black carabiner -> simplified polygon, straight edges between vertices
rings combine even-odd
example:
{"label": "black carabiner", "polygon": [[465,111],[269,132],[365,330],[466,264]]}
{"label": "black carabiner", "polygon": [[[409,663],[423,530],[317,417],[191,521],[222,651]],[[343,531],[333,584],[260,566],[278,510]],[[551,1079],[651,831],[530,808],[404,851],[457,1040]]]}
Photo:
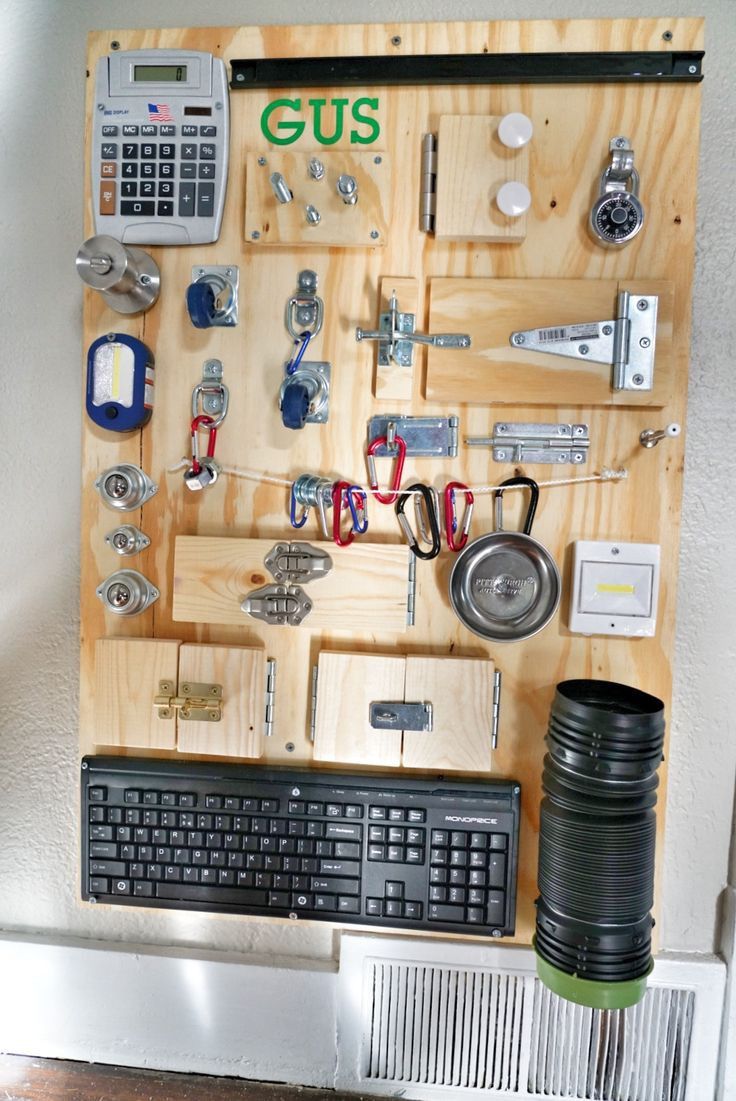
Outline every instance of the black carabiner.
{"label": "black carabiner", "polygon": [[494,494],[495,510],[495,531],[504,530],[502,526],[502,509],[503,487],[518,485],[529,487],[531,494],[531,498],[522,530],[523,534],[530,535],[537,507],[539,495],[539,486],[533,479],[522,476],[517,476],[508,479],[501,483],[501,487],[495,490]]}
{"label": "black carabiner", "polygon": [[[440,554],[441,542],[439,520],[436,501],[431,490],[428,486],[419,483],[415,483],[404,490],[399,497],[395,507],[397,517],[402,530],[407,538],[410,549],[415,556],[423,560],[432,560]],[[432,542],[429,550],[425,550],[420,547],[417,536],[405,515],[405,508],[407,500],[412,496],[415,500],[418,509],[421,505],[415,494],[420,495],[426,511]]]}

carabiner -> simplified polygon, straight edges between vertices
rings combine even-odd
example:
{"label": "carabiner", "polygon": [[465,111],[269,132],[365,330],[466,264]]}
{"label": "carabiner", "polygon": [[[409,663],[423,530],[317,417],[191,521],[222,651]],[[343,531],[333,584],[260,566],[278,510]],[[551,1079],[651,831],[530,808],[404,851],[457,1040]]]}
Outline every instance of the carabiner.
{"label": "carabiner", "polygon": [[[423,484],[415,483],[407,488],[399,497],[396,507],[396,514],[401,528],[408,541],[410,549],[415,556],[423,560],[431,560],[439,555],[441,547],[441,540],[438,515],[435,497],[431,488]],[[419,511],[423,504],[428,523],[428,529],[431,536],[431,546],[429,550],[422,549],[419,545],[417,537],[405,515],[406,502],[410,496],[415,496],[415,508],[417,509],[418,527],[423,531],[427,531],[427,525],[421,520]]]}
{"label": "carabiner", "polygon": [[[445,529],[447,544],[451,551],[458,552],[464,548],[467,542],[474,506],[474,496],[467,486],[460,482],[455,481],[447,484],[444,491]],[[465,507],[460,532],[460,537],[456,542],[455,534],[459,528],[455,510],[455,499],[456,491],[465,491]]]}
{"label": "carabiner", "polygon": [[295,373],[306,351],[312,336],[309,331],[303,331],[300,335],[294,342],[296,350],[289,362],[285,364],[284,370],[286,375],[291,375]]}
{"label": "carabiner", "polygon": [[394,440],[397,450],[394,459],[394,464],[392,480],[389,486],[390,493],[383,493],[378,491],[378,484],[374,457],[377,450],[383,446],[388,447],[388,441],[386,436],[378,437],[371,441],[367,449],[366,458],[370,488],[373,492],[374,499],[383,504],[393,504],[397,499],[400,487],[406,453],[406,444],[402,436],[396,435]]}
{"label": "carabiner", "polygon": [[341,523],[342,512],[348,508],[352,486],[346,481],[336,481],[332,488],[333,520],[333,540],[338,547],[346,547],[351,545],[355,537],[354,530],[350,530],[346,538],[342,538]]}
{"label": "carabiner", "polygon": [[198,435],[201,424],[209,427],[209,436],[206,457],[210,459],[214,458],[215,447],[217,435],[217,429],[214,418],[206,414],[199,414],[192,419],[191,426],[191,444],[192,464],[191,469],[195,475],[200,473],[201,469]]}
{"label": "carabiner", "polygon": [[295,491],[296,487],[296,483],[292,483],[290,494],[290,522],[292,527],[296,529],[302,528],[307,521],[310,509],[308,505],[303,505],[302,508],[303,509],[301,519],[297,520],[296,515],[297,501]]}
{"label": "carabiner", "polygon": [[350,485],[347,490],[347,498],[352,518],[352,529],[355,534],[364,534],[368,529],[368,511],[367,507],[368,495],[359,485]]}

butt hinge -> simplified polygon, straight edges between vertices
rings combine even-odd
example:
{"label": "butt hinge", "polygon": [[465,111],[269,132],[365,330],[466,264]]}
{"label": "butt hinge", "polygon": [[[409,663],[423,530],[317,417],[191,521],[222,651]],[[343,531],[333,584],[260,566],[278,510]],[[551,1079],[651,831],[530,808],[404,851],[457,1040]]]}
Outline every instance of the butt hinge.
{"label": "butt hinge", "polygon": [[310,735],[310,741],[314,744],[316,736],[316,723],[317,701],[318,669],[318,665],[314,665],[312,671],[311,700]]}
{"label": "butt hinge", "polygon": [[493,676],[492,699],[492,718],[491,741],[492,750],[498,747],[498,734],[500,714],[500,710],[502,679],[502,675],[500,671],[496,669]]}
{"label": "butt hinge", "polygon": [[421,169],[420,216],[420,231],[428,233],[434,233],[436,208],[437,160],[437,140],[435,134],[429,133],[423,136],[421,150]]}
{"label": "butt hinge", "polygon": [[222,686],[218,684],[187,682],[180,685],[178,695],[174,682],[162,679],[159,683],[159,693],[153,700],[159,719],[168,720],[175,716],[182,721],[220,722],[222,716]]}
{"label": "butt hinge", "polygon": [[433,707],[431,702],[374,701],[369,704],[369,725],[376,730],[432,732],[433,726]]}
{"label": "butt hinge", "polygon": [[409,560],[408,573],[407,608],[407,626],[411,627],[415,625],[416,587],[416,566],[417,558],[411,551],[408,556]]}
{"label": "butt hinge", "polygon": [[274,723],[276,681],[277,663],[275,659],[267,659],[266,666],[265,718],[264,725],[264,736],[268,737],[272,736]]}

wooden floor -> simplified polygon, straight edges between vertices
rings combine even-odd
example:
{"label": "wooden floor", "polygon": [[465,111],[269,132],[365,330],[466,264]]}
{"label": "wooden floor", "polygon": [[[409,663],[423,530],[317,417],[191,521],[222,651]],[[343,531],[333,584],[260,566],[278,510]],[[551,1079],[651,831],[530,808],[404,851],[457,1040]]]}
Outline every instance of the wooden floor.
{"label": "wooden floor", "polygon": [[0,1101],[344,1101],[368,1101],[358,1094],[337,1093],[333,1091],[253,1082],[237,1079],[141,1070],[120,1067],[5,1055],[0,1055]]}

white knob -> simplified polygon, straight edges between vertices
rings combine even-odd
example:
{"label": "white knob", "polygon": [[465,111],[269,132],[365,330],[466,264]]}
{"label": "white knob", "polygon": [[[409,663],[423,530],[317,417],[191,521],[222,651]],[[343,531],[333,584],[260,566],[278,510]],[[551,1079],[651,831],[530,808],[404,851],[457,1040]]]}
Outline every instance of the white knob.
{"label": "white knob", "polygon": [[509,181],[501,186],[496,196],[496,202],[501,212],[509,217],[519,217],[527,211],[531,203],[531,193],[525,185],[517,181]]}
{"label": "white knob", "polygon": [[668,437],[675,437],[679,436],[681,432],[681,426],[677,423],[671,423],[666,426],[665,431]]}
{"label": "white knob", "polygon": [[501,143],[510,148],[520,148],[529,142],[533,134],[533,125],[531,119],[523,113],[515,112],[504,115],[498,126],[498,136]]}

